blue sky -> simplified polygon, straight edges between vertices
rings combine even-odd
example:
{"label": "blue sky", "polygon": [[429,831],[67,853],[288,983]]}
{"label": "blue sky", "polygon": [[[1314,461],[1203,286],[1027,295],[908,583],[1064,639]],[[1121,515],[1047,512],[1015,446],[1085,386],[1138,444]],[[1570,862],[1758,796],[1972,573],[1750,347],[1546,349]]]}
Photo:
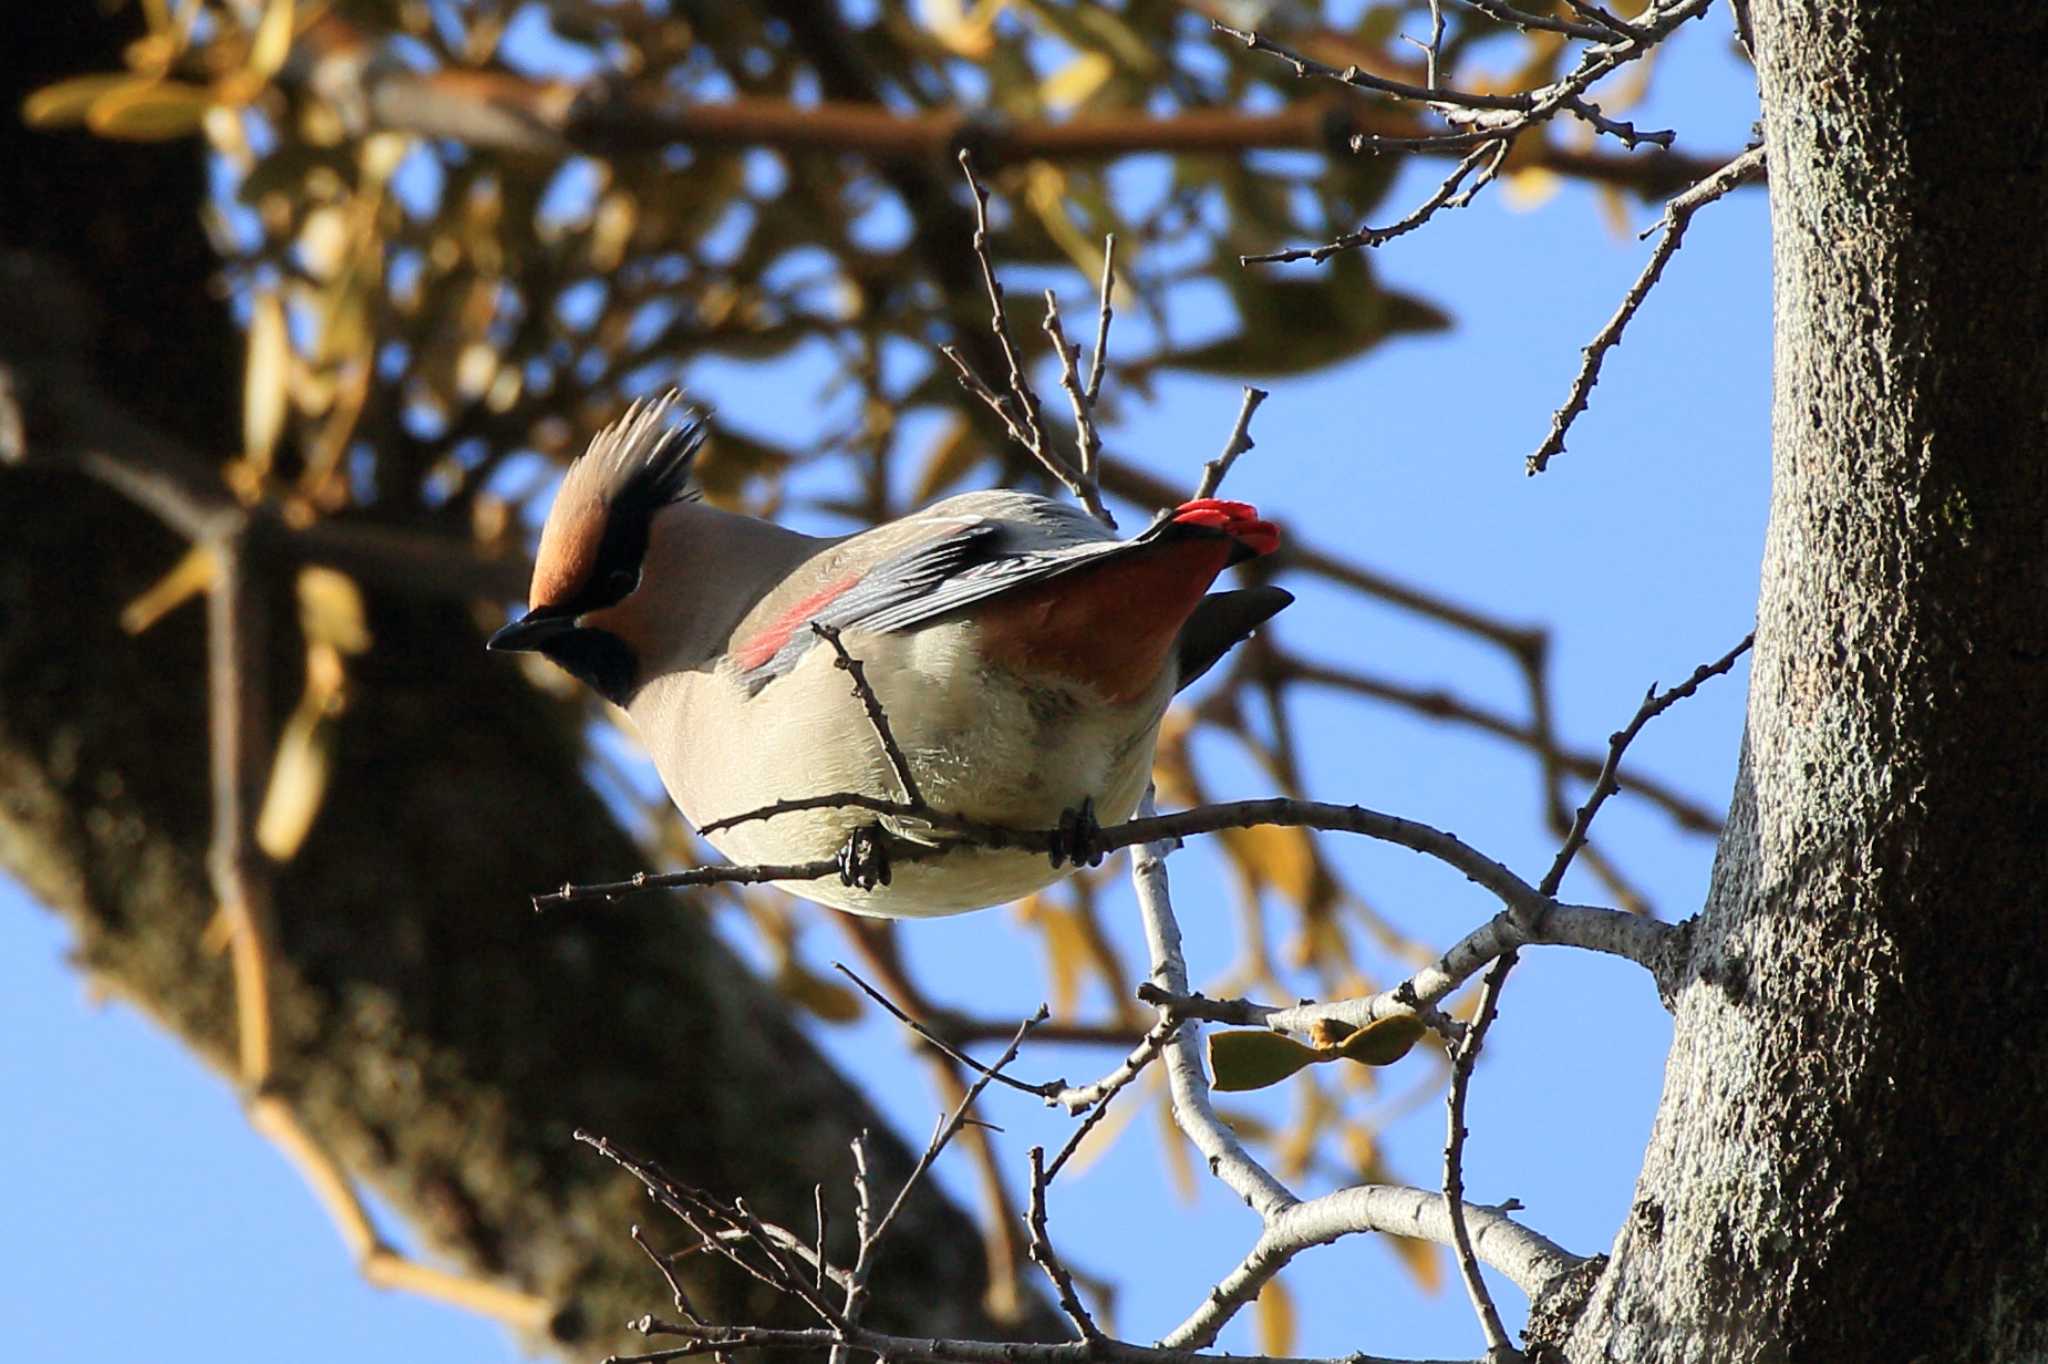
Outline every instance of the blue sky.
{"label": "blue sky", "polygon": [[[1769,280],[1765,199],[1751,190],[1707,210],[1607,369],[1567,453],[1537,480],[1521,472],[1590,339],[1639,270],[1649,246],[1613,231],[1590,193],[1568,189],[1533,211],[1512,211],[1496,193],[1379,253],[1381,277],[1434,300],[1458,320],[1450,333],[1393,344],[1332,373],[1275,382],[1228,491],[1281,514],[1304,535],[1499,617],[1552,627],[1558,726],[1579,747],[1596,747],[1632,713],[1647,684],[1675,682],[1749,629],[1768,485]],[[116,1343],[165,1364],[254,1358],[287,1346],[302,1364],[375,1359],[506,1361],[519,1351],[494,1324],[360,1283],[332,1229],[282,1159],[243,1123],[232,1089],[127,1006],[92,1003],[55,919],[0,884],[0,1091],[16,1098],[0,1136],[14,1234],[0,1245],[0,1348],[12,1359],[83,1364]],[[1512,984],[1473,1091],[1468,1183],[1476,1200],[1522,1199],[1530,1223],[1582,1254],[1605,1250],[1625,1209],[1656,1099],[1670,1026],[1639,970],[1552,949],[1530,952]],[[1388,708],[1304,701],[1310,790],[1445,826],[1533,880],[1550,859],[1533,765],[1496,745]],[[1252,1217],[1219,1188],[1186,1205],[1171,1190],[1153,1123],[1141,1119],[1102,1161],[1055,1187],[1053,1230],[1073,1264],[1120,1281],[1119,1327],[1139,1340],[1170,1328],[1251,1243]],[[1285,1277],[1301,1311],[1300,1352],[1472,1355],[1482,1343],[1456,1283],[1422,1297],[1383,1249],[1357,1239],[1303,1256]],[[1288,646],[1522,712],[1518,680],[1499,655],[1373,602],[1307,593],[1280,625]],[[1045,982],[1005,910],[910,926],[907,949],[935,994],[1000,1014],[1035,1007]],[[1756,113],[1748,73],[1728,56],[1719,13],[1674,41],[1642,117],[1680,129],[1681,146],[1703,154],[1742,146]],[[1185,484],[1219,446],[1238,405],[1235,383],[1171,378],[1108,434],[1114,447]],[[1410,854],[1357,842],[1333,847],[1349,880],[1408,932],[1443,946],[1491,911],[1457,876]],[[1649,729],[1630,758],[1713,807],[1731,786],[1746,675],[1741,669]],[[1625,798],[1603,814],[1597,836],[1668,916],[1692,912],[1704,890],[1712,846]],[[813,1033],[915,1140],[929,1129],[936,1102],[894,1025],[873,1019]],[[1197,845],[1173,861],[1178,905],[1198,980],[1227,966],[1236,928],[1219,862]],[[737,425],[772,434],[787,380],[725,371],[701,376]],[[1434,1181],[1444,1120],[1433,1102],[1382,1133],[1391,1165],[1414,1182]],[[1062,1141],[1068,1120],[1014,1094],[987,1103],[1017,1175],[1026,1145]],[[1026,1062],[1030,1074],[1092,1074],[1112,1058],[1058,1050]],[[1408,172],[1389,208],[1414,202],[1440,171]],[[965,1160],[949,1156],[938,1177],[967,1197]],[[1086,312],[1088,282],[1063,281],[1069,313]],[[1599,901],[1599,884],[1575,873],[1565,896]],[[820,923],[805,940],[828,959],[837,939]],[[1250,1331],[1235,1326],[1223,1345],[1250,1349]],[[1502,1306],[1519,1323],[1520,1296],[1504,1288]],[[1261,794],[1248,776],[1224,795]],[[1389,1091],[1421,1077],[1396,1067]],[[997,976],[991,961],[1032,964]]]}

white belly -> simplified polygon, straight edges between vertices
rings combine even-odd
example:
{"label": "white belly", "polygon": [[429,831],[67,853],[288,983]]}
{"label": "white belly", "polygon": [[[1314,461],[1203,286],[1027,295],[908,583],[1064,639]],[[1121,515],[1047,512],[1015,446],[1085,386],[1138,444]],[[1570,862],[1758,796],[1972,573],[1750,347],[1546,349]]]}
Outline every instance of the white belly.
{"label": "white belly", "polygon": [[[1090,797],[1102,824],[1123,821],[1135,808],[1149,777],[1156,728],[1170,694],[1171,678],[1163,675],[1150,696],[1115,707],[1064,685],[1042,685],[980,664],[970,624],[958,622],[907,634],[845,636],[847,650],[860,660],[926,800],[938,810],[1021,829],[1046,829]],[[657,678],[635,699],[632,711],[671,796],[692,824],[701,825],[791,798],[851,792],[900,800],[902,793],[851,683],[829,647],[808,649],[794,670],[749,697],[729,668]],[[857,913],[895,917],[949,914],[1009,901],[1041,888],[1063,874],[1043,855],[962,847],[932,859],[895,864],[891,884],[866,893],[831,878],[783,885],[804,898]],[[799,862],[833,857],[874,815],[858,810],[805,811],[744,824],[711,836],[714,847],[735,863]]]}

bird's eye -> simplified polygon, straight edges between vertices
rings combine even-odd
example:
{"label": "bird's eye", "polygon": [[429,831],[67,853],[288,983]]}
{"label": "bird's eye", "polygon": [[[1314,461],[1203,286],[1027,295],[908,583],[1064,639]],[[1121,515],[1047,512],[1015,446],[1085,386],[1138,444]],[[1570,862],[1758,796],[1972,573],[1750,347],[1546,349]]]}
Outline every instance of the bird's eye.
{"label": "bird's eye", "polygon": [[621,599],[632,591],[637,584],[638,576],[635,572],[624,570],[615,570],[606,577],[606,595],[615,600]]}

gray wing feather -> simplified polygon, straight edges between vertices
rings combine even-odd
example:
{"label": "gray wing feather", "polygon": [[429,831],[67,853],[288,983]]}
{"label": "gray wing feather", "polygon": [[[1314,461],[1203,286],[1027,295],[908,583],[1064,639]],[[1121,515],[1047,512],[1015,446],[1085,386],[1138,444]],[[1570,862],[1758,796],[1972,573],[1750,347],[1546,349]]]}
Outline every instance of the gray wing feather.
{"label": "gray wing feather", "polygon": [[[829,627],[884,633],[914,629],[999,594],[1127,551],[1154,538],[1165,517],[1132,540],[1116,540],[1082,510],[1032,495],[994,492],[961,495],[935,505],[923,514],[938,521],[956,517],[956,527],[880,560],[853,586],[820,610],[816,619]],[[752,692],[791,669],[816,638],[807,628],[794,632],[780,650],[747,676]]]}
{"label": "gray wing feather", "polygon": [[1045,499],[1032,499],[1024,516],[1009,517],[974,521],[959,533],[922,544],[875,566],[861,583],[830,604],[821,617],[829,625],[883,633],[913,629],[1020,586],[1042,581],[1132,549],[1153,537],[1150,531],[1130,541],[1113,540],[1088,514]]}

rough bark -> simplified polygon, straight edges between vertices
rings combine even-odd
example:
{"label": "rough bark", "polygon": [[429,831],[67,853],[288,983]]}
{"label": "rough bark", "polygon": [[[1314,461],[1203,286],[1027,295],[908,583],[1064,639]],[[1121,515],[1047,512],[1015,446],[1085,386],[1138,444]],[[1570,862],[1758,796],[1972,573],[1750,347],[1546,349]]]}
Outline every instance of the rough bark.
{"label": "rough bark", "polygon": [[2048,1353],[2048,1171],[2036,1154],[2048,1111],[2048,943],[2040,919],[2048,846],[2048,234],[2048,9],[1926,1],[1754,2],[1770,174],[1776,295],[1774,470],[1744,768],[1681,1000],[1664,1096],[1631,1216],[1567,1348],[1574,1360],[2035,1360]]}
{"label": "rough bark", "polygon": [[[477,620],[462,602],[384,591],[370,595],[375,649],[356,662],[329,795],[305,850],[277,874],[279,1086],[308,1127],[456,1264],[563,1304],[550,1345],[587,1358],[620,1341],[620,1322],[666,1302],[665,1289],[625,1232],[636,1218],[670,1244],[686,1235],[657,1223],[627,1177],[569,1139],[580,1124],[663,1161],[679,1179],[748,1197],[763,1215],[809,1225],[812,1181],[848,1174],[847,1141],[879,1118],[796,1031],[783,1007],[681,902],[538,918],[526,896],[565,877],[629,872],[643,859],[582,777],[576,718],[483,654]],[[187,607],[137,639],[117,628],[117,610],[172,565],[184,546],[148,516],[80,476],[33,467],[40,442],[64,435],[30,426],[27,470],[0,471],[0,864],[73,926],[80,969],[145,1010],[225,1074],[234,1064],[233,996],[225,958],[201,947],[213,905],[204,865],[208,820],[202,611]],[[30,133],[12,116],[24,92],[54,77],[117,66],[121,25],[82,5],[1,7],[0,154],[12,187],[0,200],[0,244],[14,301],[68,273],[77,290],[43,289],[56,305],[0,311],[0,368],[38,395],[58,386],[109,394],[195,449],[232,449],[239,379],[237,332],[206,286],[214,264],[195,217],[205,191],[198,151]],[[929,1189],[907,1208],[876,1280],[900,1329],[982,1334],[983,1255],[968,1219]],[[301,680],[286,563],[255,564],[272,619],[272,732]],[[688,1262],[701,1307],[732,1319],[775,1314],[700,1256]],[[906,1152],[878,1132],[875,1170],[885,1192],[908,1171]],[[844,1181],[832,1201],[852,1227]]]}

